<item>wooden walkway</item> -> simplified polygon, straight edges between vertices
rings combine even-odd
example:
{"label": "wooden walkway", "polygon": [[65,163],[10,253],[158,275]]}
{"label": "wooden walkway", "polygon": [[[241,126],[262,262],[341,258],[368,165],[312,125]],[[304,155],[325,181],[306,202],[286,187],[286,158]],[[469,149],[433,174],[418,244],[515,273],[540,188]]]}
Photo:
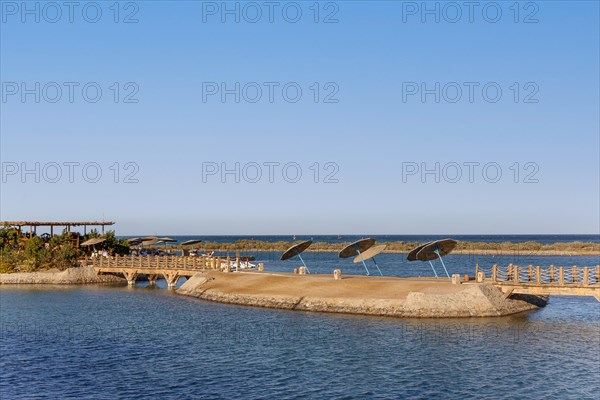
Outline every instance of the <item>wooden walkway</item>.
{"label": "wooden walkway", "polygon": [[490,282],[501,289],[506,297],[516,294],[551,295],[593,296],[600,302],[600,266],[590,267],[580,267],[576,266],[568,267],[556,267],[552,264],[548,267],[534,266],[521,266],[510,264],[504,268],[494,264],[489,271],[485,271],[476,265],[476,278],[478,282]]}
{"label": "wooden walkway", "polygon": [[[173,256],[116,256],[107,257],[96,257],[92,259],[92,264],[97,274],[107,274],[123,276],[127,279],[128,284],[132,286],[134,285],[139,274],[146,275],[150,285],[154,285],[159,276],[163,276],[167,283],[169,288],[175,288],[179,278],[184,277],[188,278],[200,271],[212,269],[225,269],[230,271],[234,265],[241,266],[245,265],[238,257],[235,261],[229,257],[225,258],[208,256],[191,257]],[[259,263],[259,270],[263,266]]]}

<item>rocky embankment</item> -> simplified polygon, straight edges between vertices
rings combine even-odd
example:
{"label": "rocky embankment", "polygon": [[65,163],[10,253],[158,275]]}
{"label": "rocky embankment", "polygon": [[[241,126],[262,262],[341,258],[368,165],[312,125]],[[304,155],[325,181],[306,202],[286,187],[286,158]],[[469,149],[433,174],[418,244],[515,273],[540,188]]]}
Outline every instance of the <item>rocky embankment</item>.
{"label": "rocky embankment", "polygon": [[101,284],[120,283],[125,282],[125,278],[109,275],[97,275],[92,266],[85,266],[83,267],[70,268],[63,271],[54,270],[33,272],[8,273],[0,274],[0,284]]}
{"label": "rocky embankment", "polygon": [[232,304],[292,310],[419,318],[487,317],[508,315],[535,309],[546,304],[547,298],[540,296],[514,296],[505,300],[500,290],[487,283],[464,283],[456,286],[443,279],[344,276],[342,280],[334,280],[331,275],[301,275],[277,273],[263,273],[249,272],[237,273],[203,272],[195,275],[178,289],[179,294],[195,297],[206,300]]}

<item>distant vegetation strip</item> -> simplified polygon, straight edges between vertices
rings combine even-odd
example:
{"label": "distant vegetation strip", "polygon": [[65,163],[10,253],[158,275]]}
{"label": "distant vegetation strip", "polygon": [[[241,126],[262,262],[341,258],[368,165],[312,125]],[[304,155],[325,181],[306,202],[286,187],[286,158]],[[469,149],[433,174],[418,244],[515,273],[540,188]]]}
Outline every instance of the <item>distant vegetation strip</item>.
{"label": "distant vegetation strip", "polygon": [[[460,254],[512,254],[517,253],[521,254],[558,255],[600,255],[600,243],[582,242],[558,242],[550,244],[542,244],[534,241],[522,242],[476,242],[460,241],[453,253]],[[203,242],[197,247],[204,251],[234,252],[239,251],[245,252],[250,251],[265,251],[282,252],[300,241],[292,242],[285,241],[273,242],[253,240],[241,240],[227,243],[219,242]],[[423,243],[395,241],[377,243],[387,245],[385,253],[406,253]],[[350,242],[338,243],[316,242],[306,252],[338,252]],[[170,248],[182,248],[176,245]]]}

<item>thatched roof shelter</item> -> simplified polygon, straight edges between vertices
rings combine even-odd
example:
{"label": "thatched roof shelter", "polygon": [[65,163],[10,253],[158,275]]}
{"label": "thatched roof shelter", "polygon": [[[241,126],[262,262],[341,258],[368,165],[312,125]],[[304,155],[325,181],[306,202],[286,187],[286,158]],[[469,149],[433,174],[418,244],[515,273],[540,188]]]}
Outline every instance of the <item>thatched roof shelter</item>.
{"label": "thatched roof shelter", "polygon": [[96,238],[92,238],[80,244],[82,245],[79,246],[90,246],[98,244],[103,242],[107,239],[103,237],[98,237]]}

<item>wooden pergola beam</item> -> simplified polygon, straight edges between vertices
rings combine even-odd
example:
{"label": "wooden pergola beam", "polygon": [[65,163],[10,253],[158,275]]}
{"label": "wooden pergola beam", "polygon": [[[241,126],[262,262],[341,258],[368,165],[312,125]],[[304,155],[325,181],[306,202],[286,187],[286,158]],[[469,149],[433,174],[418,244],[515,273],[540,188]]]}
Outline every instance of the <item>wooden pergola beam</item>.
{"label": "wooden pergola beam", "polygon": [[7,226],[23,227],[26,226],[34,227],[41,226],[50,226],[48,227],[59,226],[71,227],[80,226],[108,226],[116,224],[114,221],[110,221],[102,222],[98,221],[86,222],[50,222],[28,221],[0,221],[0,225]]}

